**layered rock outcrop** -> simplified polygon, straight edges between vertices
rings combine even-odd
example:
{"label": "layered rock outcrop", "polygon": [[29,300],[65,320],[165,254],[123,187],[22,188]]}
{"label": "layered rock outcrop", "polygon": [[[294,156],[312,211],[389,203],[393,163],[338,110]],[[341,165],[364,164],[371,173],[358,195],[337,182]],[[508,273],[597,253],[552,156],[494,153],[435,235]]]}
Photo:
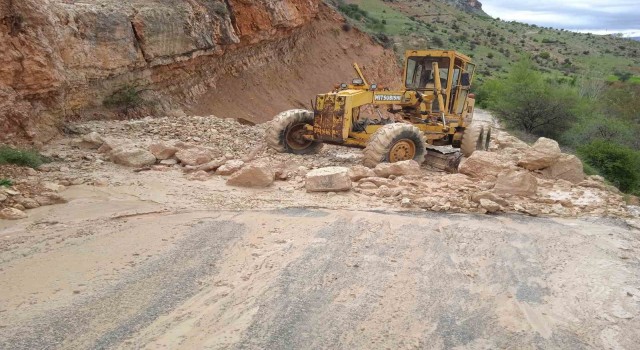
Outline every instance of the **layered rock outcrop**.
{"label": "layered rock outcrop", "polygon": [[[145,107],[164,111],[198,102],[198,97],[219,88],[227,94],[238,94],[248,88],[270,80],[270,76],[242,77],[246,71],[285,72],[306,58],[302,53],[309,51],[315,36],[338,29],[341,18],[319,0],[194,0],[180,1],[158,0],[134,0],[125,2],[118,0],[0,0],[0,142],[12,142],[18,138],[44,142],[53,137],[62,120],[92,113],[95,118],[103,117],[103,103],[130,86],[149,102]],[[364,63],[378,62],[381,56],[387,67],[393,67],[393,55],[378,49],[373,58]],[[259,111],[266,101],[252,101],[243,117]],[[357,46],[368,45],[362,34],[353,31],[349,35],[362,35],[356,40],[347,40]],[[234,105],[217,94],[213,99],[217,106]],[[285,96],[292,86],[276,86],[271,88]],[[287,102],[300,101],[302,96],[294,95]],[[316,91],[326,90],[328,86],[315,86]],[[350,45],[335,49],[347,51]],[[219,109],[212,111],[230,117]],[[305,90],[304,101],[308,100],[309,93]]]}

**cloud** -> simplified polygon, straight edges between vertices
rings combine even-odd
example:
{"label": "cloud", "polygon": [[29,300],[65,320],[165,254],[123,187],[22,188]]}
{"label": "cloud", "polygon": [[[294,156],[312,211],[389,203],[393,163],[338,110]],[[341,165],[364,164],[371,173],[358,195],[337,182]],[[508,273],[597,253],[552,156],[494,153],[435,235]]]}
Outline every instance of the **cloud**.
{"label": "cloud", "polygon": [[513,20],[542,26],[581,31],[597,31],[601,33],[608,32],[608,33],[640,31],[640,7],[637,0],[617,0],[607,1],[585,0],[540,0],[536,1],[524,0],[520,1],[506,0],[483,0],[483,10],[493,17],[499,17],[504,20]]}

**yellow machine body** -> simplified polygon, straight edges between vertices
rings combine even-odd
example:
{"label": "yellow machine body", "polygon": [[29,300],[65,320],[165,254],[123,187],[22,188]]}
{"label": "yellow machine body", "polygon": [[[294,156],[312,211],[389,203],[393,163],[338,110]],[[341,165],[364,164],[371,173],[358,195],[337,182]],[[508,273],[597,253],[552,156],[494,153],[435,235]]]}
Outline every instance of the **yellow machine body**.
{"label": "yellow machine body", "polygon": [[[428,142],[432,144],[454,144],[459,143],[465,127],[470,123],[475,101],[469,91],[475,67],[469,57],[455,51],[433,50],[410,50],[405,52],[405,62],[403,78],[404,87],[400,90],[383,89],[375,84],[369,85],[356,63],[354,67],[359,77],[350,84],[342,84],[334,91],[316,96],[314,107],[314,124],[308,126],[304,137],[308,140],[359,147],[365,147],[370,137],[381,127],[389,123],[401,121],[411,123],[423,132]],[[372,106],[377,114],[365,116],[362,112],[363,106]],[[383,107],[392,117],[386,119],[378,109]]]}

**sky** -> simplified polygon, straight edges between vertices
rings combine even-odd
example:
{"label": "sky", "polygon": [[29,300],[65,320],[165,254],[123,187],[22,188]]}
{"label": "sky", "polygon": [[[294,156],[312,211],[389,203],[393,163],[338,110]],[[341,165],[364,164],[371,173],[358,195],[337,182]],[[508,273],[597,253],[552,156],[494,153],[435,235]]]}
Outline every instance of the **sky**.
{"label": "sky", "polygon": [[621,33],[625,36],[640,36],[640,0],[544,0],[482,0],[482,9],[492,17],[508,21],[512,20],[547,27],[599,34],[608,34]]}

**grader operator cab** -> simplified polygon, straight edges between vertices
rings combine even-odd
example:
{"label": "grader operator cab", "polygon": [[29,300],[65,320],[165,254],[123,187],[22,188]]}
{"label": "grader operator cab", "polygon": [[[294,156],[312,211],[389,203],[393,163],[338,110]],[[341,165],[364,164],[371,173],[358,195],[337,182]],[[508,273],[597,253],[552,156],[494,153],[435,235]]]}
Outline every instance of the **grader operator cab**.
{"label": "grader operator cab", "polygon": [[[467,156],[477,149],[486,149],[490,135],[490,129],[485,136],[481,125],[471,124],[474,105],[474,99],[470,89],[475,67],[470,58],[456,51],[430,50],[411,50],[405,52],[404,88],[400,90],[390,90],[368,82],[357,64],[353,64],[358,77],[349,84],[344,83],[337,86],[334,91],[316,96],[312,111],[297,109],[283,112],[274,118],[267,130],[266,141],[270,147],[280,152],[307,154],[317,152],[326,143],[364,148],[364,166],[373,167],[382,162],[394,162],[413,159],[419,163],[423,163],[427,145],[451,145]],[[386,107],[384,115],[380,107]]]}

